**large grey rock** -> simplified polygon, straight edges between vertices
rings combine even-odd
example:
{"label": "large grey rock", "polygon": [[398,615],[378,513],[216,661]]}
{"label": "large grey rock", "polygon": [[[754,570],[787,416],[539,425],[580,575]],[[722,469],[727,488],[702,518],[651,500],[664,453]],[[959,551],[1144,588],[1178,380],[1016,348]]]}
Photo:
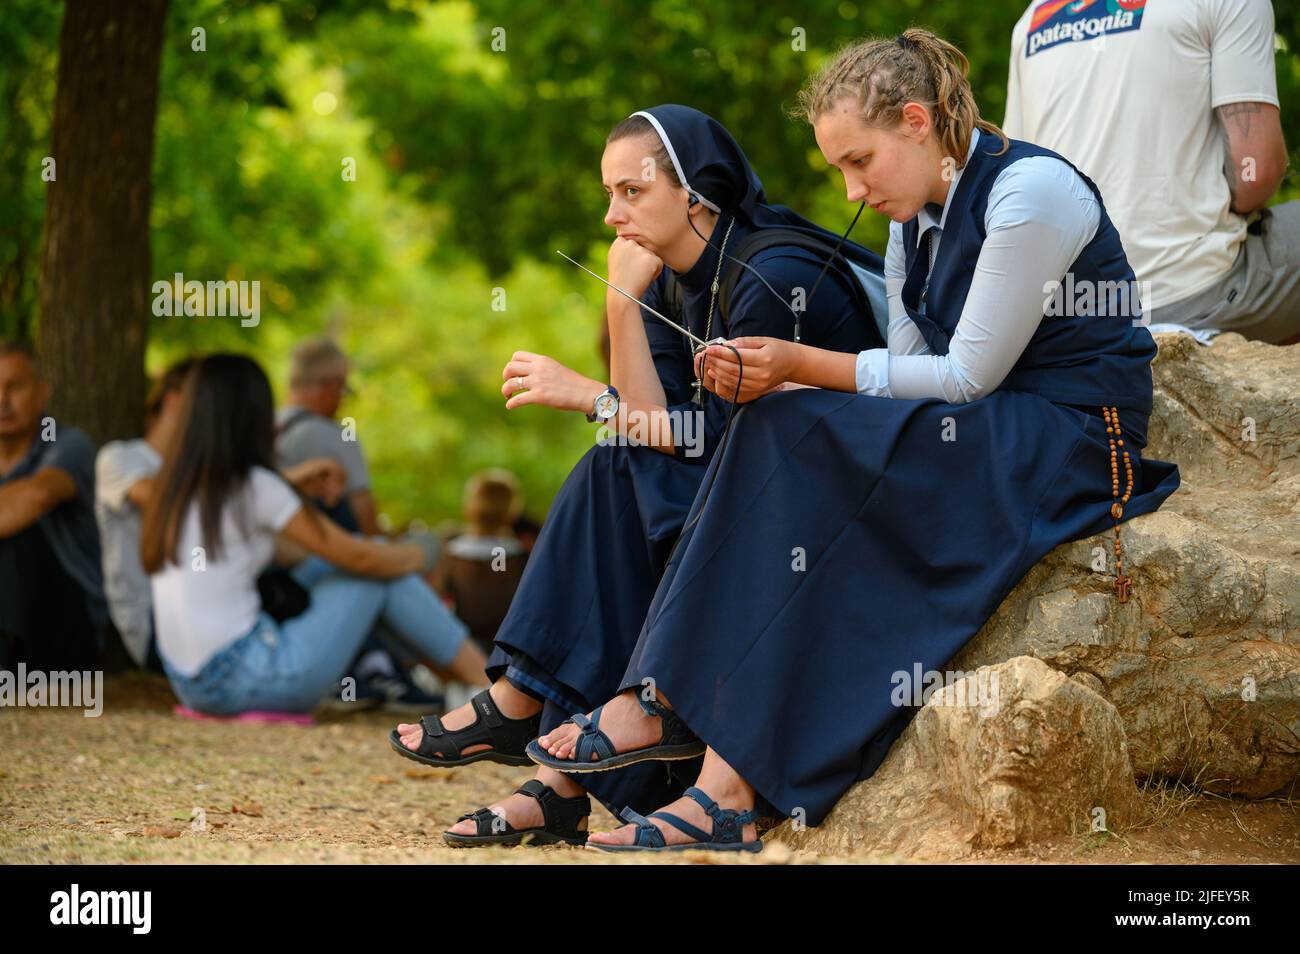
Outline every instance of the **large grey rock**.
{"label": "large grey rock", "polygon": [[1177,462],[1183,477],[1194,484],[1219,483],[1234,487],[1259,486],[1300,474],[1300,347],[1283,348],[1247,340],[1236,334],[1219,335],[1208,349],[1185,335],[1158,335],[1159,352],[1152,366],[1155,389],[1147,455]]}
{"label": "large grey rock", "polygon": [[[951,663],[949,668],[967,670],[1017,655],[1031,655],[1066,673],[1090,673],[1123,719],[1133,766],[1139,775],[1181,779],[1214,791],[1259,797],[1289,791],[1300,774],[1300,579],[1294,558],[1284,563],[1258,548],[1246,548],[1219,527],[1188,517],[1173,507],[1129,522],[1124,532],[1127,571],[1136,579],[1131,601],[1122,605],[1115,600],[1110,576],[1093,571],[1094,547],[1107,541],[1082,541],[1058,548],[1040,563],[1008,597],[978,635]],[[1204,503],[1209,494],[1191,490],[1187,495]]]}

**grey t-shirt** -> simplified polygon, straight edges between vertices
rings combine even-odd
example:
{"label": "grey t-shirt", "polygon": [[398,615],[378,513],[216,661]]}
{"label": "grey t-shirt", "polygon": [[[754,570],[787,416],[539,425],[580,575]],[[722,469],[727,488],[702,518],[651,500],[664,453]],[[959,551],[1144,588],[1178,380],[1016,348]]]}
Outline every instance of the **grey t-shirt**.
{"label": "grey t-shirt", "polygon": [[45,422],[25,457],[7,474],[0,477],[0,483],[31,476],[48,467],[58,468],[70,476],[76,487],[76,497],[45,514],[38,523],[50,547],[66,573],[78,583],[86,594],[88,607],[93,621],[99,624],[106,620],[107,614],[104,602],[98,533],[93,511],[96,445],[86,434],[75,427],[61,424],[43,415]]}
{"label": "grey t-shirt", "polygon": [[96,488],[95,513],[101,539],[104,586],[110,615],[133,659],[142,667],[146,664],[152,628],[152,597],[150,580],[141,563],[141,512],[126,496],[137,481],[155,476],[161,467],[161,458],[151,445],[142,439],[109,442],[100,450],[95,463]]}
{"label": "grey t-shirt", "polygon": [[278,465],[282,468],[291,467],[310,459],[325,457],[335,460],[347,473],[345,495],[368,489],[370,484],[367,466],[359,443],[336,421],[304,409],[289,405],[278,410],[276,417],[277,428],[284,429],[277,436],[275,447]]}

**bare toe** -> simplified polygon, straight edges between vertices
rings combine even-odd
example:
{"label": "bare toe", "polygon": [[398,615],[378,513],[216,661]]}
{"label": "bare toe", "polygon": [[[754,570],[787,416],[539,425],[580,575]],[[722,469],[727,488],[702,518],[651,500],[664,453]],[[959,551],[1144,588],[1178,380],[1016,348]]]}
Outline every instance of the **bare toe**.
{"label": "bare toe", "polygon": [[636,827],[632,825],[625,825],[612,831],[591,833],[588,837],[589,842],[598,844],[617,845],[629,845],[633,843]]}

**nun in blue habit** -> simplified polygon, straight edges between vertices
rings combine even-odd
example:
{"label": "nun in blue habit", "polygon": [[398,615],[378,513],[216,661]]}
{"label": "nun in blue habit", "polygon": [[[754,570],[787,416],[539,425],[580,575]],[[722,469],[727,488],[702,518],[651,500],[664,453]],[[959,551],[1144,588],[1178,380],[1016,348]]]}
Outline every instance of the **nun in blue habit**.
{"label": "nun in blue habit", "polygon": [[[607,850],[761,850],[754,822],[761,816],[793,816],[817,826],[854,781],[871,776],[916,710],[895,702],[899,675],[942,670],[1031,567],[1057,545],[1114,528],[1114,599],[1127,602],[1132,581],[1122,560],[1121,523],[1156,509],[1179,485],[1175,465],[1141,457],[1152,400],[1151,360],[1157,349],[1136,305],[1116,311],[1105,299],[1071,301],[1064,316],[1053,285],[1072,274],[1075,289],[1138,286],[1096,186],[1065,159],[980,121],[962,67],[939,38],[915,28],[896,40],[867,41],[845,51],[805,92],[803,101],[824,156],[844,173],[850,201],[865,201],[892,219],[885,271],[889,293],[888,345],[850,356],[762,337],[734,340],[743,367],[742,403],[727,445],[711,460],[712,493],[700,495],[652,602],[619,694],[602,706],[607,732],[581,718],[543,735],[529,751],[539,763],[597,774],[667,757],[657,734],[691,732],[708,748],[694,787],[650,816],[626,808],[621,829],[592,835],[587,844]],[[706,381],[719,394],[732,394],[739,366],[731,351],[711,346]],[[942,71],[953,95],[936,103]]]}
{"label": "nun in blue habit", "polygon": [[[508,409],[536,403],[581,413],[626,434],[626,421],[670,413],[686,426],[652,447],[599,442],[577,464],[554,499],[498,637],[487,671],[494,685],[461,710],[400,727],[389,740],[397,752],[430,765],[456,765],[479,759],[529,765],[523,745],[575,713],[583,713],[617,690],[667,558],[695,497],[727,416],[729,402],[697,384],[692,342],[651,314],[610,291],[607,300],[613,382],[592,381],[542,355],[518,351],[502,372]],[[702,339],[750,335],[794,338],[796,289],[803,289],[807,310],[799,312],[801,340],[848,356],[884,340],[845,261],[838,255],[815,292],[808,298],[830,256],[794,243],[801,236],[831,248],[839,238],[784,207],[768,204],[760,181],[733,136],[715,119],[683,105],[663,105],[636,113],[612,130],[601,165],[610,208],[604,221],[618,232],[609,256],[609,279],[661,313],[674,317]],[[517,843],[530,827],[533,843],[583,839],[572,827],[589,806],[578,781],[616,812],[628,804],[648,811],[684,788],[662,765],[646,764],[627,772],[564,781],[545,768],[504,811],[515,818],[532,813],[546,824],[495,829],[489,809],[470,814],[446,837],[455,844]],[[760,278],[719,256],[719,249],[733,255],[755,234],[778,228],[789,241],[760,250],[747,259]],[[884,266],[878,255],[848,243],[857,260]],[[727,268],[739,272],[725,302]]]}

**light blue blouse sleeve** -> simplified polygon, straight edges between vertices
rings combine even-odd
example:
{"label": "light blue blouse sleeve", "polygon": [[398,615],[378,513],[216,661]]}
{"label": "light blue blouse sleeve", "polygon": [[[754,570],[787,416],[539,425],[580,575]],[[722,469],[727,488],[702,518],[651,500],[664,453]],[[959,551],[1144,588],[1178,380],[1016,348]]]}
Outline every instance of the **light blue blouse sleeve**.
{"label": "light blue blouse sleeve", "polygon": [[856,369],[857,389],[859,393],[888,397],[888,355],[921,354],[930,353],[930,349],[914,323],[907,315],[900,299],[905,278],[905,258],[902,235],[902,224],[891,221],[884,268],[885,284],[888,306],[887,348],[869,349],[859,353]]}
{"label": "light blue blouse sleeve", "polygon": [[[1100,217],[1099,205],[1085,182],[1068,164],[1050,156],[1024,158],[1004,168],[992,185],[985,214],[986,236],[947,356],[894,349],[894,302],[891,296],[890,348],[860,353],[857,369],[858,392],[905,399],[935,397],[954,403],[970,402],[993,392],[1016,363],[1043,318],[1047,294],[1096,233]],[[895,233],[891,224],[891,250]]]}

